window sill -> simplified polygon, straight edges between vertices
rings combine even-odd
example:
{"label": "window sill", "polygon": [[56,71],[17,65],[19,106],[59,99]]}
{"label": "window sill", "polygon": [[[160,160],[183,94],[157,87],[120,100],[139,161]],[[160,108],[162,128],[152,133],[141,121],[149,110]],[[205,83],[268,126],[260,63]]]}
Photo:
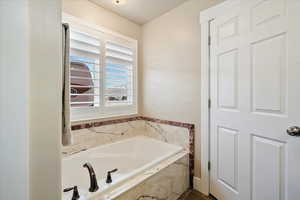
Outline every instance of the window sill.
{"label": "window sill", "polygon": [[138,116],[138,112],[129,112],[131,113],[121,114],[116,114],[106,115],[102,115],[98,117],[94,117],[78,119],[71,120],[71,125],[76,125],[84,123],[96,122],[101,121],[112,120],[121,118],[130,117]]}

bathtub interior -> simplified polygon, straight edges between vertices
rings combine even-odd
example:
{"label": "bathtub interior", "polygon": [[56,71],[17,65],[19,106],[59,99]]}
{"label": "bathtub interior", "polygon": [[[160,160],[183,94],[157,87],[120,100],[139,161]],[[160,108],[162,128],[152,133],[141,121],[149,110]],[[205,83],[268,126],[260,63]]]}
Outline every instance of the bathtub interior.
{"label": "bathtub interior", "polygon": [[[81,193],[88,193],[88,189],[90,184],[89,175],[87,169],[83,168],[83,164],[87,162],[91,163],[95,171],[100,189],[97,193],[103,192],[125,181],[129,178],[139,174],[141,172],[154,166],[160,162],[183,150],[183,148],[179,146],[165,143],[154,139],[149,138],[142,136],[144,137],[137,137],[97,147],[81,153],[64,158],[62,163],[63,181],[63,188],[78,186]],[[116,173],[112,174],[113,184],[108,184],[105,183],[107,172],[115,168],[119,169]]]}

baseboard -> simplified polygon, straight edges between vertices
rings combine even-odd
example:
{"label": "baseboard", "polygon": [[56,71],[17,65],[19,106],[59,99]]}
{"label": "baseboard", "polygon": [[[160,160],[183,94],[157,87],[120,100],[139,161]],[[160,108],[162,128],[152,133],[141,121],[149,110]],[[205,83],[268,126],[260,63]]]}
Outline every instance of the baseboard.
{"label": "baseboard", "polygon": [[193,177],[193,189],[197,191],[201,192],[201,179],[197,177]]}
{"label": "baseboard", "polygon": [[206,182],[200,178],[196,177],[193,178],[193,182],[194,186],[193,189],[203,194],[204,195],[208,196],[209,194],[209,188],[207,183],[206,185]]}

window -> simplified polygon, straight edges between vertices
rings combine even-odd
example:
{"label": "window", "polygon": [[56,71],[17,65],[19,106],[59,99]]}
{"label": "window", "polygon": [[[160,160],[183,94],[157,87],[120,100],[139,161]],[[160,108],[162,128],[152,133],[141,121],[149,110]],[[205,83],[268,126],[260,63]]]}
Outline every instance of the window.
{"label": "window", "polygon": [[132,92],[133,62],[133,53],[132,49],[122,46],[112,42],[107,42],[106,45],[105,78],[105,103],[108,105],[113,105],[132,104],[133,90]]}
{"label": "window", "polygon": [[73,121],[101,118],[120,115],[137,114],[137,92],[136,85],[137,41],[118,35],[91,28],[87,26],[70,23],[71,30],[70,33],[70,62],[71,66],[70,70],[71,94],[71,117]]}
{"label": "window", "polygon": [[71,107],[100,107],[100,64],[99,66],[100,58],[100,43],[98,39],[85,33],[81,33],[73,29],[70,34],[70,65],[71,75],[70,79],[71,87]]}

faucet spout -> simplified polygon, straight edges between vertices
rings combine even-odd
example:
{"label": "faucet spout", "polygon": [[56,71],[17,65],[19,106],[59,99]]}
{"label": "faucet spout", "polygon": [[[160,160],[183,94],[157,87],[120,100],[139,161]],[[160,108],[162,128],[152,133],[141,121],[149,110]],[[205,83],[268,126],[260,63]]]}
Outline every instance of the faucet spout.
{"label": "faucet spout", "polygon": [[87,163],[82,166],[86,168],[87,168],[89,172],[90,178],[90,186],[89,191],[92,192],[96,192],[99,188],[98,183],[97,185],[97,180],[96,175],[92,166],[90,163]]}

